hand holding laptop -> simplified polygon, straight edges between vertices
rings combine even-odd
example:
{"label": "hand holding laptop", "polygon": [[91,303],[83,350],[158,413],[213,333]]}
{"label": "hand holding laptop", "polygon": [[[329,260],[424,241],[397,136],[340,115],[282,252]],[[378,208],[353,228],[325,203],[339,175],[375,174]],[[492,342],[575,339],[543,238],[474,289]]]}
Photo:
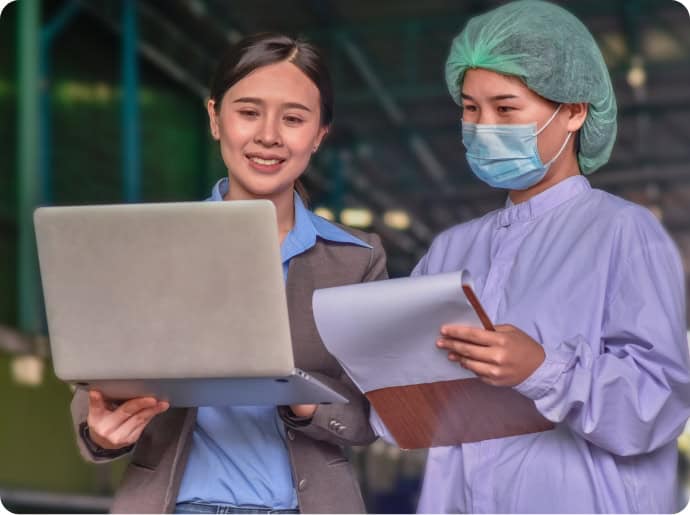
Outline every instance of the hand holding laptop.
{"label": "hand holding laptop", "polygon": [[118,405],[114,405],[104,397],[102,393],[97,390],[89,390],[89,408],[87,422],[89,429],[89,437],[95,444],[104,449],[120,449],[136,443],[149,422],[157,415],[169,409],[169,403],[165,401],[159,401],[152,397],[141,397],[128,400]]}
{"label": "hand holding laptop", "polygon": [[318,406],[319,405],[313,404],[301,404],[297,405],[291,405],[290,408],[295,415],[299,417],[311,418],[314,414]]}
{"label": "hand holding laptop", "polygon": [[[89,428],[89,437],[95,444],[104,449],[113,450],[125,448],[136,443],[147,426],[155,416],[166,411],[170,406],[168,402],[158,400],[153,397],[140,397],[131,399],[121,403],[114,403],[103,396],[99,390],[89,390],[89,409],[87,419],[87,424]],[[317,408],[315,404],[290,405],[290,408],[297,417],[312,417]]]}

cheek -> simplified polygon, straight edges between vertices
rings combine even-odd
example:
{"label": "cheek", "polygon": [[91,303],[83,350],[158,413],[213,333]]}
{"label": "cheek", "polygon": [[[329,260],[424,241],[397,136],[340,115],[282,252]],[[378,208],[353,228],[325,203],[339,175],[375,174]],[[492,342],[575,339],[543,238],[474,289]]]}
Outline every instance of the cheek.
{"label": "cheek", "polygon": [[309,131],[298,131],[286,133],[284,136],[284,142],[288,147],[293,157],[310,157],[316,144],[317,139],[311,130]]}
{"label": "cheek", "polygon": [[547,133],[549,134],[541,133],[538,139],[538,148],[542,163],[546,163],[554,157],[558,151],[563,141],[555,131],[551,131]]}
{"label": "cheek", "polygon": [[220,129],[221,141],[224,145],[232,149],[237,149],[246,145],[248,141],[251,141],[253,137],[253,131],[251,127],[246,124],[236,123],[227,123],[222,125]]}

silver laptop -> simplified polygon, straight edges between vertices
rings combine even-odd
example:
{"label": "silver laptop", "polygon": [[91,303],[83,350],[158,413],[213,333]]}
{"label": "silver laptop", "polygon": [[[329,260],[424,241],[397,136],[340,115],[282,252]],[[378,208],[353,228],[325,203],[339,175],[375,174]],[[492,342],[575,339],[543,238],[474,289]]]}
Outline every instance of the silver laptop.
{"label": "silver laptop", "polygon": [[348,402],[345,398],[294,365],[287,306],[274,204],[266,200],[144,204],[38,208],[34,219],[53,361],[56,377],[82,387],[99,389],[115,400],[150,395],[170,401],[172,406],[240,405]]}

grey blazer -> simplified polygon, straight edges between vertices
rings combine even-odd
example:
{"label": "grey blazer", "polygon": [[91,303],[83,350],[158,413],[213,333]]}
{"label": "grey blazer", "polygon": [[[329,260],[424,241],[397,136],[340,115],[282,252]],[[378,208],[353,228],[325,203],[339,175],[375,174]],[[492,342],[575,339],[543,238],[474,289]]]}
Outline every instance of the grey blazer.
{"label": "grey blazer", "polygon": [[[346,230],[371,245],[372,249],[318,239],[314,248],[291,259],[286,287],[295,364],[347,397],[350,404],[320,405],[311,420],[294,417],[288,408],[278,407],[279,413],[286,427],[288,448],[301,513],[363,513],[365,508],[354,472],[343,452],[343,446],[369,444],[376,438],[368,422],[369,405],[325,348],[318,334],[313,317],[311,302],[313,290],[319,288],[377,280],[386,278],[385,255],[378,236],[347,228]],[[168,513],[173,511],[187,458],[196,417],[196,409],[172,408],[151,421],[131,453],[131,459],[114,499],[111,511],[117,513]],[[93,462],[104,462],[110,460],[96,457],[83,441],[79,429],[86,420],[88,409],[88,395],[79,389],[72,400],[72,413],[79,449],[86,460]]]}

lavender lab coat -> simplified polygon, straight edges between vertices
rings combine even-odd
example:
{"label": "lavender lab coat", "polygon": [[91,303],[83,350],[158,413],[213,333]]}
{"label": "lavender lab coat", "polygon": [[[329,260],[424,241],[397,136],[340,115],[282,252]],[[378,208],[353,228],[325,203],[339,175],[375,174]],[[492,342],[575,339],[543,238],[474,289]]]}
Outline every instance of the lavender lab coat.
{"label": "lavender lab coat", "polygon": [[[666,232],[648,210],[591,187],[583,176],[569,178],[523,203],[503,208],[439,234],[413,274],[434,274],[467,268],[473,274],[476,290],[489,316],[497,323],[509,323],[520,328],[545,347],[546,360],[517,390],[535,402],[541,413],[557,425],[552,431],[430,450],[419,508],[420,512],[519,513],[556,512],[677,512],[677,439],[690,413],[690,379],[685,307],[684,276],[678,253]],[[380,434],[385,432],[375,414],[371,419]]]}

